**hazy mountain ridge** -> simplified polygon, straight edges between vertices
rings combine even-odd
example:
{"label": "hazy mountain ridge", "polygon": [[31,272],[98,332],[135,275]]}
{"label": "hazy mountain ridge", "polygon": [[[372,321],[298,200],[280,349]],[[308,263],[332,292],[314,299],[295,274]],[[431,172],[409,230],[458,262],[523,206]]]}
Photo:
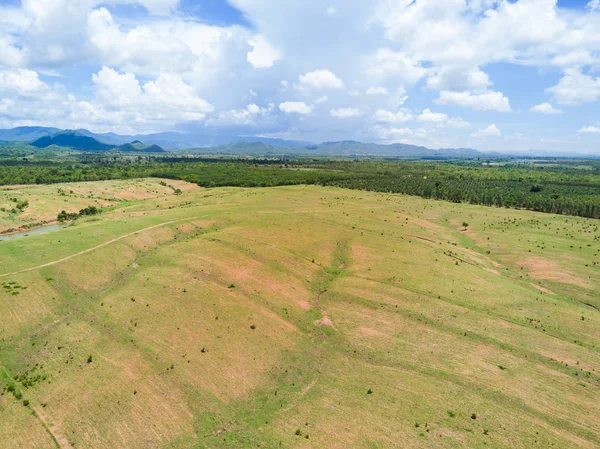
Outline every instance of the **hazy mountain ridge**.
{"label": "hazy mountain ridge", "polygon": [[[52,147],[67,148],[80,151],[98,152],[153,153],[162,153],[166,151],[159,146],[154,144],[147,145],[138,140],[118,145],[103,142],[94,137],[85,134],[79,131],[65,130],[49,135],[45,135],[31,142],[27,142],[30,146],[42,149]],[[36,130],[34,134],[45,131]],[[26,143],[22,141],[15,141],[19,143]],[[21,135],[29,135],[26,132]]]}
{"label": "hazy mountain ridge", "polygon": [[[400,143],[388,144],[369,143],[350,140],[316,143],[265,137],[220,134],[164,132],[142,135],[121,135],[114,133],[94,133],[86,129],[70,130],[62,130],[50,127],[27,126],[10,129],[0,130],[0,142],[26,142],[38,148],[54,145],[88,151],[110,151],[159,153],[167,150],[203,154],[264,155],[366,157],[372,156],[381,157],[446,158],[506,157],[599,157],[591,154],[576,154],[564,151],[533,150],[521,151],[484,152],[470,148],[445,148],[436,150],[421,146]],[[139,147],[140,143],[144,148]]]}

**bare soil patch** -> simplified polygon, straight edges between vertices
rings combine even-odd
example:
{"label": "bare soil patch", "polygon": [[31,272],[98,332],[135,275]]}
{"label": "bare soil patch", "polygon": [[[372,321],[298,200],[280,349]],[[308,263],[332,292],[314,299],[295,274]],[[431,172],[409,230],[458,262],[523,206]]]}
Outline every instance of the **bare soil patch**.
{"label": "bare soil patch", "polygon": [[568,284],[575,285],[580,287],[589,288],[589,283],[586,281],[570,273],[560,266],[557,262],[537,257],[530,257],[516,262],[516,265],[524,268],[529,275],[537,279],[553,281]]}

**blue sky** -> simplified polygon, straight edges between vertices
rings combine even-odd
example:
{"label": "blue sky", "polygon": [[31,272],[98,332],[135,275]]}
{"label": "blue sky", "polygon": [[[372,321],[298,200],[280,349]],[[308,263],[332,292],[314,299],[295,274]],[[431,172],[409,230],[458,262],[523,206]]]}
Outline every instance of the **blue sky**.
{"label": "blue sky", "polygon": [[472,147],[485,150],[521,150],[532,149],[600,153],[600,0],[326,0],[283,1],[273,0],[0,0],[0,127],[42,125],[134,134],[166,131],[263,136],[316,141],[351,139],[384,143],[401,142],[433,147]]}

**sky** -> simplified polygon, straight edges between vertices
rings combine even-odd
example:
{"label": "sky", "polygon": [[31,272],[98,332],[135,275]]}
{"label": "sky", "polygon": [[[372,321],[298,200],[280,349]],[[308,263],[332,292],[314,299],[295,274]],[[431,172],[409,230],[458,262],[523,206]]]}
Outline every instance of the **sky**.
{"label": "sky", "polygon": [[0,128],[32,125],[131,134],[171,131],[270,137],[317,142],[343,140],[421,145],[433,148],[468,147],[482,150],[521,151],[529,149],[600,154],[600,0],[146,0],[0,0]]}

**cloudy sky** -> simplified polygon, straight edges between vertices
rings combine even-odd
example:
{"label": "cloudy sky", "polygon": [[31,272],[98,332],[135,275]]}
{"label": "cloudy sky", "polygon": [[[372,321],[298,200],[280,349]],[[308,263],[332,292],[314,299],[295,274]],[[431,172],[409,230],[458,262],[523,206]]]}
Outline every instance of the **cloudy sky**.
{"label": "cloudy sky", "polygon": [[509,150],[542,149],[600,153],[600,0],[141,0],[0,0],[0,128],[39,125],[130,133],[195,130],[210,133],[233,133],[315,141],[350,139],[385,143],[400,142],[434,147],[468,147]]}

